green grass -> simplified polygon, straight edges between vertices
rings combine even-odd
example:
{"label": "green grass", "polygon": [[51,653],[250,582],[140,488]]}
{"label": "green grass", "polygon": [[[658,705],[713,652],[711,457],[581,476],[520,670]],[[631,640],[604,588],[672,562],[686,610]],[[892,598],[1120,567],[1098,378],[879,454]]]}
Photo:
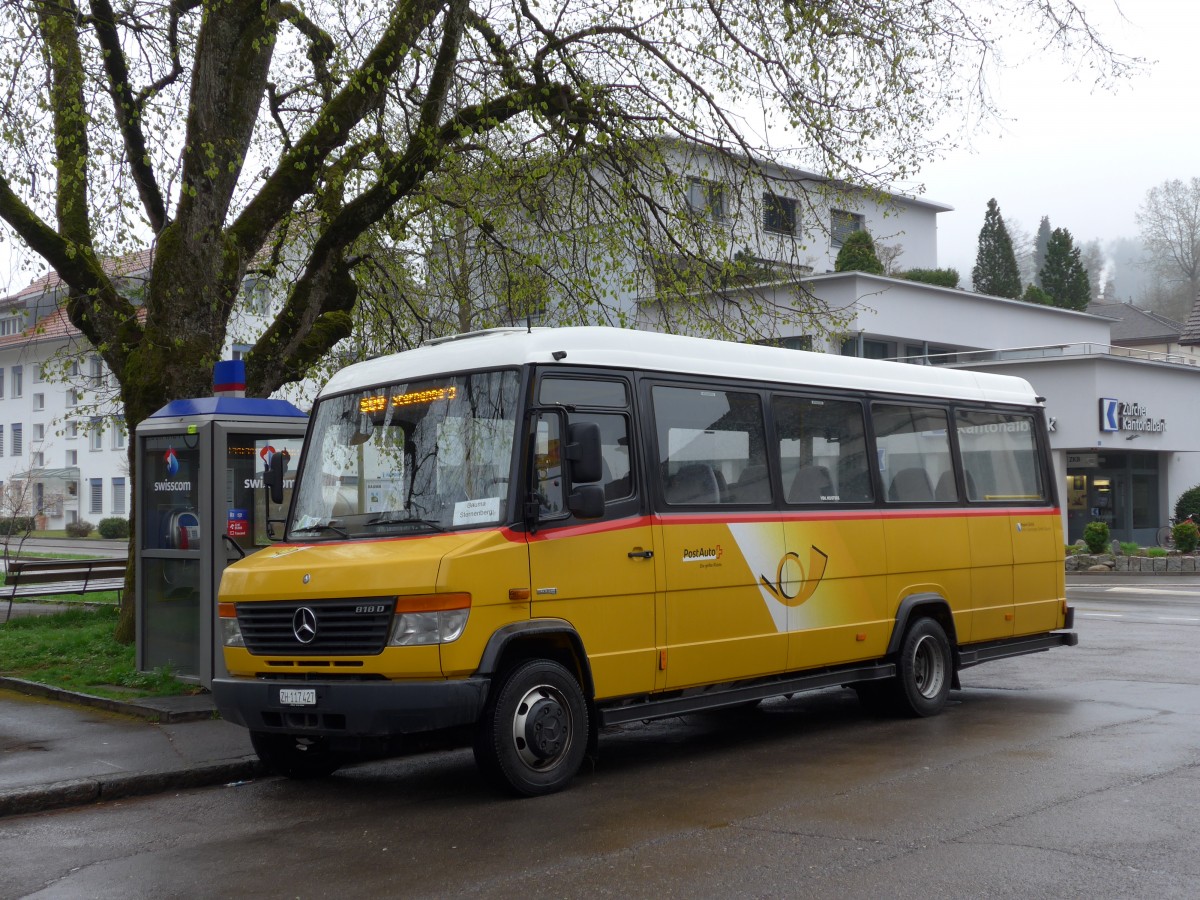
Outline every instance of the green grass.
{"label": "green grass", "polygon": [[194,693],[197,686],[180,682],[164,669],[145,674],[136,672],[134,646],[119,644],[113,637],[119,611],[115,605],[92,608],[80,608],[49,615],[20,616],[0,625],[0,674],[74,691],[116,699],[144,696],[167,696]]}

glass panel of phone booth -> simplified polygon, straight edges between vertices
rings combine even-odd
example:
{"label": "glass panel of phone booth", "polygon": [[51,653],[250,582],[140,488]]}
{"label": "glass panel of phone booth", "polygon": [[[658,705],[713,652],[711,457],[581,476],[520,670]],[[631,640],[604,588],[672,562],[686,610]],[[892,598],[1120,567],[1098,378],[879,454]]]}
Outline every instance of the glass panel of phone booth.
{"label": "glass panel of phone booth", "polygon": [[143,517],[140,531],[143,551],[142,589],[146,602],[141,612],[144,617],[142,633],[154,635],[154,640],[145,642],[142,667],[145,671],[168,665],[178,675],[198,674],[200,579],[200,551],[203,539],[203,527],[200,512],[200,438],[199,434],[148,435],[142,445],[141,505],[138,516]]}
{"label": "glass panel of phone booth", "polygon": [[[276,533],[282,535],[282,522],[289,506],[303,439],[302,434],[285,437],[266,435],[261,432],[251,433],[230,433],[227,437],[224,491],[223,495],[225,519],[223,533],[249,555],[270,543],[268,520],[277,520]],[[282,504],[272,504],[264,487],[264,472],[276,453],[284,454],[284,499]],[[229,559],[237,558],[231,549]]]}

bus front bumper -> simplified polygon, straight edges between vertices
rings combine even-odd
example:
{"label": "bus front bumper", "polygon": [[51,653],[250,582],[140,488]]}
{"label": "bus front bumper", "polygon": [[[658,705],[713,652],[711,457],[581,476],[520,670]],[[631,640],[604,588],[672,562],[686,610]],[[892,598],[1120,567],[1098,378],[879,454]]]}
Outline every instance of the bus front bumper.
{"label": "bus front bumper", "polygon": [[490,680],[482,677],[438,682],[269,681],[233,678],[214,678],[211,690],[221,718],[255,731],[331,737],[385,737],[433,731],[471,724],[478,720],[486,700]]}

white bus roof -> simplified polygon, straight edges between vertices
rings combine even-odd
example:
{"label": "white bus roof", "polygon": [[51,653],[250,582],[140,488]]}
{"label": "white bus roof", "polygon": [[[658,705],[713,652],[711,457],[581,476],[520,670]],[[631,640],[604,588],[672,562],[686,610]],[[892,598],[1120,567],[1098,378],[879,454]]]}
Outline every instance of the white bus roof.
{"label": "white bus roof", "polygon": [[704,376],[711,375],[755,381],[988,402],[1034,405],[1039,401],[1027,380],[1012,376],[866,359],[611,327],[495,329],[432,342],[415,349],[351,365],[335,374],[320,392],[322,396],[397,382],[412,381],[449,373],[531,365],[602,367]]}

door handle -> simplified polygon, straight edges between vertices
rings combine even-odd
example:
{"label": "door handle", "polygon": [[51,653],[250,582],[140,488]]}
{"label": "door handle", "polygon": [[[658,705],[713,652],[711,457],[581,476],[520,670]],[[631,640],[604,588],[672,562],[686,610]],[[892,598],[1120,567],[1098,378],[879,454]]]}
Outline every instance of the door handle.
{"label": "door handle", "polygon": [[653,557],[653,550],[633,550],[628,553],[627,556],[632,559],[636,558],[649,559]]}

